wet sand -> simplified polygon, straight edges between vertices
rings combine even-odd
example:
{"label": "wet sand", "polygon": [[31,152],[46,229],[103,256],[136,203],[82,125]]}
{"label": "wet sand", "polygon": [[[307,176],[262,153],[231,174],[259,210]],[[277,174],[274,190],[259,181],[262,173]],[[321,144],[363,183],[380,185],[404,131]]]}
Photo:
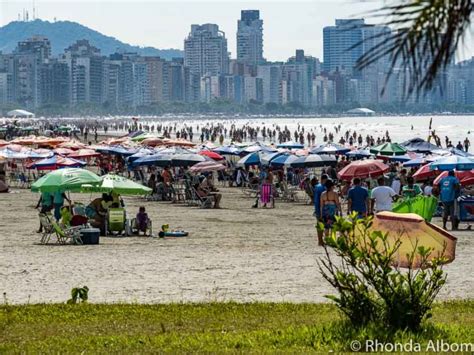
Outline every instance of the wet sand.
{"label": "wet sand", "polygon": [[[163,239],[144,237],[102,237],[99,245],[82,246],[64,245],[39,245],[40,235],[35,233],[39,222],[34,207],[40,195],[24,190],[16,190],[12,193],[0,195],[0,208],[2,215],[0,222],[0,292],[5,293],[9,303],[65,302],[69,297],[71,288],[85,285],[89,287],[90,302],[127,302],[150,303],[228,301],[250,302],[255,301],[318,302],[325,301],[324,295],[333,291],[319,273],[316,260],[323,255],[323,249],[317,246],[312,207],[301,203],[286,203],[277,201],[276,209],[251,209],[254,200],[244,196],[240,189],[225,188],[221,210],[203,209],[165,202],[147,202],[138,197],[125,198],[129,215],[137,214],[138,206],[144,205],[153,221],[155,233],[166,222],[174,229],[182,228],[191,234],[186,238]],[[439,296],[443,299],[474,298],[474,232],[464,230],[454,233],[458,238],[456,261],[446,267],[448,283]],[[86,203],[92,199],[90,194],[74,194],[72,199]]]}

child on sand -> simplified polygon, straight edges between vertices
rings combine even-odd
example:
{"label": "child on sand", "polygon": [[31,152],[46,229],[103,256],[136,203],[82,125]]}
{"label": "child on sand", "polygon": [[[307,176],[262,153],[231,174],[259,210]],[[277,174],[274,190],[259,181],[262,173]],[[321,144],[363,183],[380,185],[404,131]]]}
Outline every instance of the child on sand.
{"label": "child on sand", "polygon": [[146,233],[149,222],[148,214],[147,214],[144,206],[139,207],[139,211],[136,216],[137,225],[138,231],[138,233],[143,232],[144,234]]}

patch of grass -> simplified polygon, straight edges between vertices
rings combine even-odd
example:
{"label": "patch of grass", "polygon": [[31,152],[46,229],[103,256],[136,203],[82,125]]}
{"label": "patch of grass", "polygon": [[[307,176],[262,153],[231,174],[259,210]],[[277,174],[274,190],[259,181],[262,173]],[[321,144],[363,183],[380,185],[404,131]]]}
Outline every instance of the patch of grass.
{"label": "patch of grass", "polygon": [[138,352],[143,353],[161,351],[167,352],[278,351],[305,352],[350,351],[351,340],[376,339],[387,342],[407,342],[411,340],[425,344],[430,340],[441,339],[449,343],[466,343],[474,339],[474,300],[439,303],[435,305],[432,318],[424,327],[424,331],[416,334],[408,332],[393,332],[373,326],[356,329],[349,326],[333,305],[321,304],[255,303],[248,304],[228,303],[148,305],[128,304],[83,304],[69,305],[65,304],[11,305],[0,306],[0,353],[23,352],[74,353],[85,352]]}

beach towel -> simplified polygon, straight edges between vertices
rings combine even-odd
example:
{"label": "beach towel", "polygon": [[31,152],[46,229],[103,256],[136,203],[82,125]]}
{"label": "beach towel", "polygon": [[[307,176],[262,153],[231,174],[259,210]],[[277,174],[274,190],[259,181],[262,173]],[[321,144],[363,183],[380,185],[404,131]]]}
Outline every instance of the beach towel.
{"label": "beach towel", "polygon": [[417,196],[412,198],[407,198],[400,200],[393,204],[392,212],[399,213],[414,213],[420,216],[426,220],[426,221],[430,222],[436,210],[438,202],[437,198],[433,196]]}
{"label": "beach towel", "polygon": [[272,185],[270,184],[262,184],[261,189],[260,197],[260,201],[262,204],[266,204],[271,202],[273,191]]}

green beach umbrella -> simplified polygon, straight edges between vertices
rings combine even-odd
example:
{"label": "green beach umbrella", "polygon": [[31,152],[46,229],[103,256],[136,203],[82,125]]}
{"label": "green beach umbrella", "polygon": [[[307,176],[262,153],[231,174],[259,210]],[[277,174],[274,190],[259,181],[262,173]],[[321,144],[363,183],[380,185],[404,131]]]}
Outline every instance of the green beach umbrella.
{"label": "green beach umbrella", "polygon": [[84,184],[96,185],[101,182],[101,178],[95,174],[87,170],[79,168],[66,168],[53,171],[45,175],[32,184],[31,190],[34,192],[79,191]]}
{"label": "green beach umbrella", "polygon": [[406,148],[405,148],[397,143],[383,143],[370,149],[370,153],[378,155],[392,156],[397,155],[403,155],[407,152]]}
{"label": "green beach umbrella", "polygon": [[159,138],[159,137],[151,133],[144,133],[132,138],[131,140],[135,142],[140,142],[144,140],[144,139],[151,138]]}
{"label": "green beach umbrella", "polygon": [[83,185],[81,189],[82,192],[100,192],[105,193],[114,192],[121,195],[145,195],[151,193],[152,189],[128,179],[117,175],[109,174],[101,177],[101,183],[95,186],[88,184]]}

